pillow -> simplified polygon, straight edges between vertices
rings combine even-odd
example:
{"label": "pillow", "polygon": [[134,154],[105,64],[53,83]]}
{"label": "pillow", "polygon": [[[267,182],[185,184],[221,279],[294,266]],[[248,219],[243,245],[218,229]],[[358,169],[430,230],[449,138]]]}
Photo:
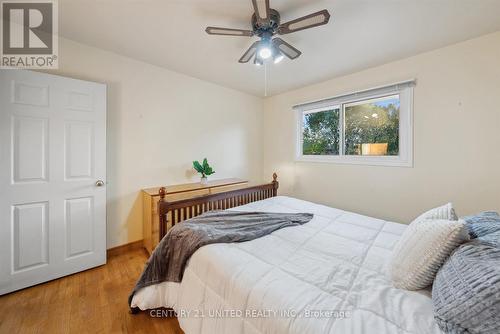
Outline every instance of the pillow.
{"label": "pillow", "polygon": [[481,237],[477,238],[477,239],[481,241],[481,243],[495,247],[500,249],[500,229],[499,231],[493,232]]}
{"label": "pillow", "polygon": [[448,203],[444,205],[439,207],[434,208],[422,214],[418,217],[411,223],[413,223],[426,219],[435,219],[454,220],[458,220],[458,218],[453,207],[452,203]]}
{"label": "pillow", "polygon": [[471,238],[475,238],[480,237],[493,232],[500,231],[500,216],[497,212],[491,211],[486,211],[478,214],[469,216],[462,218],[466,223],[466,226],[471,237]]}
{"label": "pillow", "polygon": [[393,284],[395,287],[408,290],[415,290],[422,289],[430,285],[433,281],[438,270],[454,249],[469,238],[464,222],[460,221],[440,219],[425,219],[412,222],[405,231],[394,248],[390,271]]}
{"label": "pillow", "polygon": [[[442,330],[446,333],[456,334],[461,333],[500,333],[500,248],[484,242],[479,238],[458,247],[438,272],[432,290],[432,298],[435,319]],[[496,233],[499,238],[500,234]]]}

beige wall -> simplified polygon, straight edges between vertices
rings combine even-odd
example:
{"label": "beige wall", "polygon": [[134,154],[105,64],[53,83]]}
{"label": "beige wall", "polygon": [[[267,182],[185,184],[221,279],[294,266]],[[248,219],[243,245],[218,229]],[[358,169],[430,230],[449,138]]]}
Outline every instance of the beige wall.
{"label": "beige wall", "polygon": [[60,69],[55,73],[75,78],[106,83],[108,87],[107,114],[107,198],[107,248],[142,239],[142,202],[139,195],[140,188],[197,180],[197,176],[191,171],[191,160],[207,157],[217,171],[213,178],[236,177],[260,180],[262,168],[262,99],[125,57],[60,38]]}
{"label": "beige wall", "polygon": [[[377,217],[406,223],[425,209],[450,201],[454,202],[460,216],[487,209],[500,210],[500,32],[353,74],[265,99],[264,107],[264,176],[277,169],[280,177],[281,193]],[[294,138],[296,130],[292,105],[329,97],[348,92],[392,83],[416,77],[417,83],[414,93],[414,168],[409,168],[294,162]]]}

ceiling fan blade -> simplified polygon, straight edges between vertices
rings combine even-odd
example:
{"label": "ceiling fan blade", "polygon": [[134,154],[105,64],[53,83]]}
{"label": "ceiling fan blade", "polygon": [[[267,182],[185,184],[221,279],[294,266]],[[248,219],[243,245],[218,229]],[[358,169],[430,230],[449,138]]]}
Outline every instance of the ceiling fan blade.
{"label": "ceiling fan blade", "polygon": [[259,41],[255,41],[250,47],[243,55],[239,60],[240,63],[246,63],[254,56],[256,52],[258,47]]}
{"label": "ceiling fan blade", "polygon": [[286,42],[284,41],[280,38],[274,38],[273,41],[274,46],[280,50],[284,55],[293,60],[297,58],[301,55],[301,51],[300,51]]}
{"label": "ceiling fan blade", "polygon": [[240,29],[235,29],[216,27],[207,27],[205,31],[209,34],[212,35],[216,35],[237,36],[246,36],[250,37],[254,35],[253,31]]}
{"label": "ceiling fan blade", "polygon": [[278,31],[279,34],[286,34],[318,26],[326,24],[329,22],[330,16],[329,11],[325,9],[305,16],[285,23],[281,24]]}
{"label": "ceiling fan blade", "polygon": [[256,16],[259,22],[268,21],[270,20],[270,9],[269,0],[252,0],[253,5],[255,13]]}

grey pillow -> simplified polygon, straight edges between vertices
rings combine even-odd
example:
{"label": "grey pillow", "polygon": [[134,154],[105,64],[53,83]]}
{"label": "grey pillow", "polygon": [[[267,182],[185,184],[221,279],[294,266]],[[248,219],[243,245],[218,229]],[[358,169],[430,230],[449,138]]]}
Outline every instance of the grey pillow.
{"label": "grey pillow", "polygon": [[500,333],[500,248],[495,247],[494,238],[500,236],[500,233],[491,233],[493,244],[488,240],[476,239],[458,247],[440,269],[433,284],[432,297],[435,318],[438,324],[443,331],[450,334],[473,333],[487,333],[496,334]]}
{"label": "grey pillow", "polygon": [[467,216],[462,218],[465,222],[471,238],[475,238],[480,237],[493,232],[500,231],[500,216],[497,212],[491,211],[485,211],[475,215]]}
{"label": "grey pillow", "polygon": [[486,244],[500,249],[500,230],[495,232],[494,232],[478,238],[483,244]]}

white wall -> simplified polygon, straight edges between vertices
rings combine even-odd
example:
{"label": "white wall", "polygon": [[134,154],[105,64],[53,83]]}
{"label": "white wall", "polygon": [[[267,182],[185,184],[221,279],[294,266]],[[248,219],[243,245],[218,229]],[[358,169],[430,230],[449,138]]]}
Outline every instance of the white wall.
{"label": "white wall", "polygon": [[[264,102],[264,176],[277,169],[280,179],[281,193],[377,217],[403,222],[408,222],[423,210],[450,201],[454,202],[459,214],[468,214],[487,209],[500,210],[500,32],[489,35],[437,50],[268,98]],[[344,93],[396,82],[411,78],[417,79],[414,95],[414,168],[382,167],[298,162],[294,161],[294,139],[296,127],[292,106],[301,103],[329,97]]]}
{"label": "white wall", "polygon": [[142,201],[140,195],[140,188],[198,180],[191,168],[192,160],[207,157],[217,171],[212,178],[237,177],[260,181],[262,168],[262,99],[125,57],[60,38],[60,69],[54,73],[80,79],[101,82],[108,84],[107,119],[107,197],[107,248],[142,239]]}

